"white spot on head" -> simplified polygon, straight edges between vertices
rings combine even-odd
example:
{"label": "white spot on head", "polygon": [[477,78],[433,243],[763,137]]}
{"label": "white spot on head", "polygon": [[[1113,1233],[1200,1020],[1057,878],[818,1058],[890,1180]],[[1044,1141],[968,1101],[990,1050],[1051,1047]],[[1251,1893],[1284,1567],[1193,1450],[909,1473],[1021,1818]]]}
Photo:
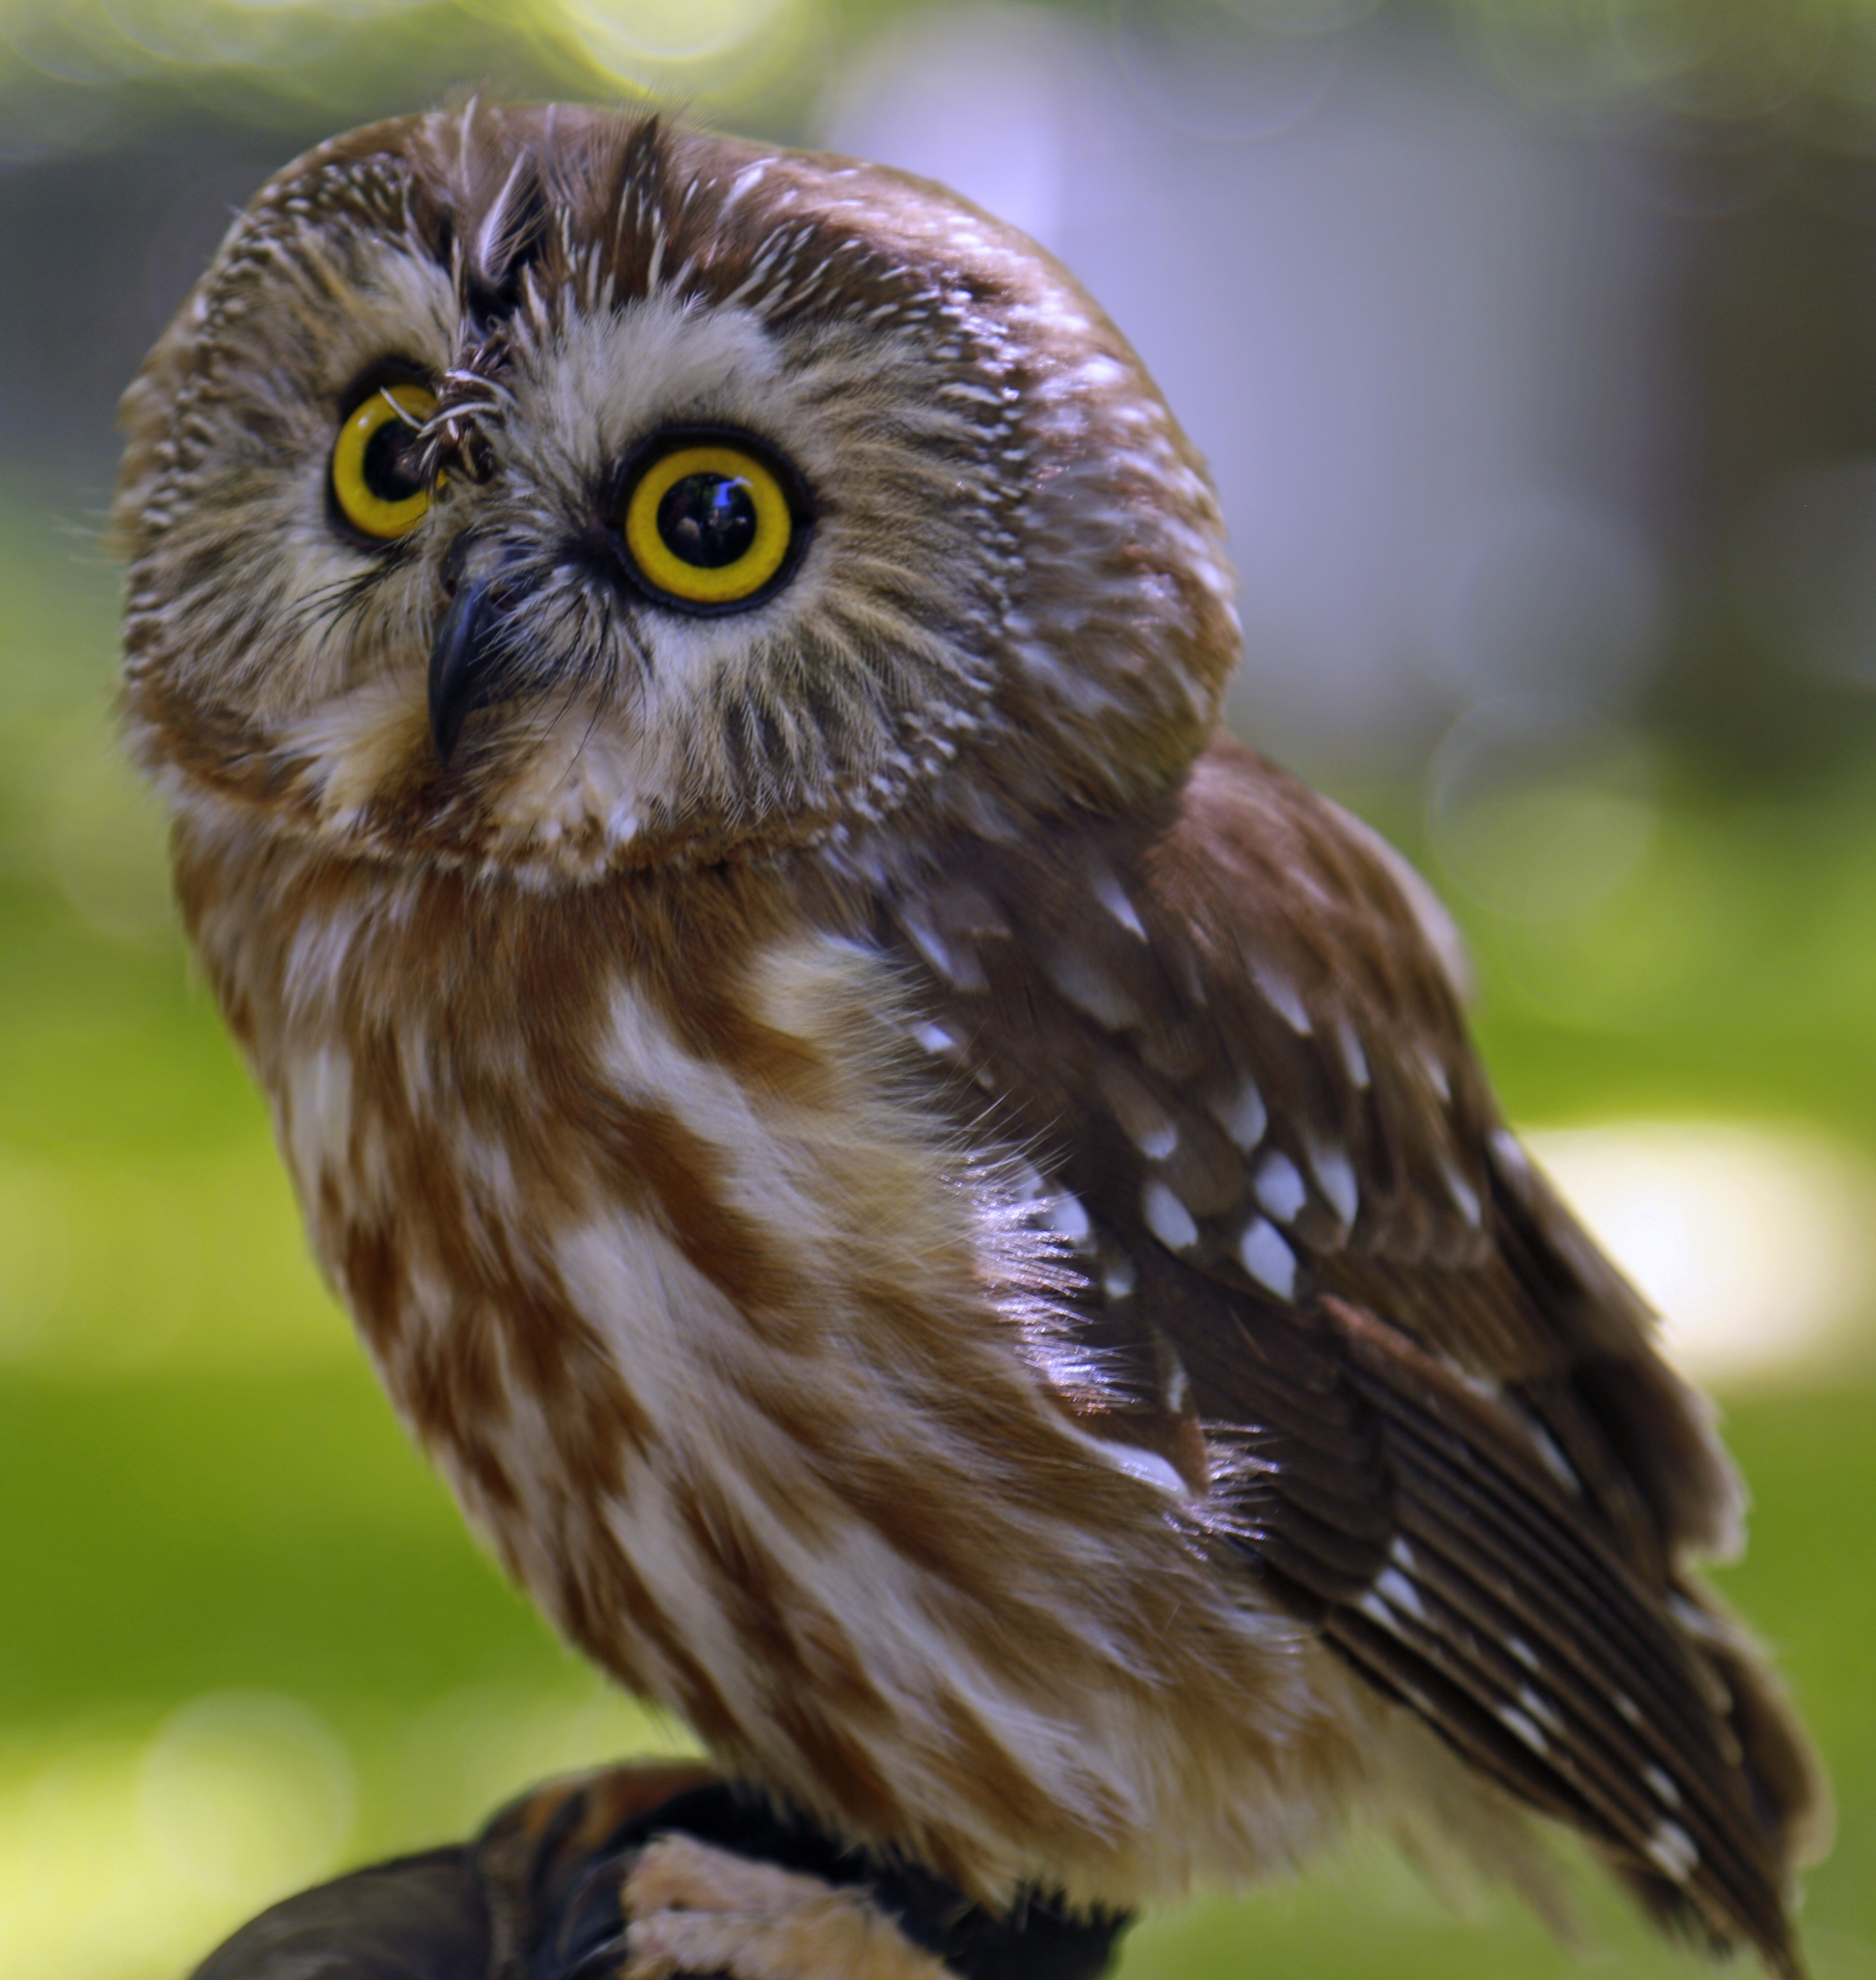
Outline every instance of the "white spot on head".
{"label": "white spot on head", "polygon": [[915,1027],[911,1035],[925,1051],[936,1056],[955,1057],[958,1051],[957,1041],[943,1028],[935,1024],[925,1023]]}
{"label": "white spot on head", "polygon": [[1675,1882],[1685,1882],[1700,1862],[1699,1850],[1690,1835],[1679,1824],[1665,1819],[1658,1825],[1643,1845],[1645,1854],[1659,1869]]}
{"label": "white spot on head", "polygon": [[1248,1223],[1239,1240],[1237,1255],[1246,1271],[1253,1279],[1280,1298],[1287,1301],[1294,1295],[1297,1262],[1293,1251],[1273,1225],[1260,1217]]}
{"label": "white spot on head", "polygon": [[1523,1743],[1540,1756],[1549,1752],[1549,1742],[1539,1726],[1522,1712],[1512,1706],[1500,1706],[1496,1713],[1502,1723]]}
{"label": "white spot on head", "polygon": [[1680,1807],[1682,1798],[1676,1783],[1665,1771],[1651,1762],[1642,1769],[1642,1778],[1656,1798],[1672,1807]]}
{"label": "white spot on head", "polygon": [[1300,1172],[1287,1156],[1278,1151],[1272,1151],[1259,1166],[1253,1182],[1258,1203],[1270,1217],[1286,1224],[1293,1219],[1307,1201],[1307,1191]]}
{"label": "white spot on head", "polygon": [[719,223],[726,217],[735,204],[748,191],[760,183],[773,160],[763,159],[745,167],[736,176],[720,206],[718,217]]}
{"label": "white spot on head", "polygon": [[1197,1242],[1198,1228],[1187,1207],[1164,1182],[1156,1180],[1148,1183],[1141,1195],[1142,1213],[1149,1228],[1160,1241],[1174,1251],[1185,1250]]}
{"label": "white spot on head", "polygon": [[1256,1084],[1247,1078],[1234,1094],[1210,1102],[1209,1111],[1234,1144],[1246,1152],[1255,1148],[1262,1138],[1268,1123],[1267,1111]]}

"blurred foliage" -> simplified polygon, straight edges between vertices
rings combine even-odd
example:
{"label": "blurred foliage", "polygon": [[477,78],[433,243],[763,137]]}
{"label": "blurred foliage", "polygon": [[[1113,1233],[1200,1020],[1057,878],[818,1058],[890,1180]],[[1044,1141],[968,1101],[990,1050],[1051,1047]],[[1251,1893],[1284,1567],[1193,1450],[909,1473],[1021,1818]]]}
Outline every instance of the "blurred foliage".
{"label": "blurred foliage", "polygon": [[[0,141],[15,156],[46,146],[111,143],[186,108],[277,128],[351,121],[403,109],[479,78],[515,93],[596,96],[642,88],[732,111],[745,128],[797,124],[833,51],[892,15],[914,12],[914,0],[5,0],[0,9]],[[1702,119],[1804,119],[1839,144],[1863,149],[1876,134],[1876,0],[1055,0],[1066,10],[1128,28],[1134,19],[1196,36],[1253,30],[1291,38],[1333,34],[1383,12],[1443,19],[1513,87],[1549,101],[1596,105],[1637,95]]]}

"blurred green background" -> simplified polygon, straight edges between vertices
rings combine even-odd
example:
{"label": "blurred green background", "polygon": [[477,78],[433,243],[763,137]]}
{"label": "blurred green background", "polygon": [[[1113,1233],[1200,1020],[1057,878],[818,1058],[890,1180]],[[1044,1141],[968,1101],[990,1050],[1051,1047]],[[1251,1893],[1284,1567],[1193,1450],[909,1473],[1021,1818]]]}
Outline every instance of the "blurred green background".
{"label": "blurred green background", "polygon": [[[514,92],[603,98],[652,87],[740,129],[868,151],[955,180],[1066,254],[1135,339],[1220,473],[1244,580],[1250,659],[1231,717],[1395,836],[1453,901],[1476,950],[1483,1038],[1509,1109],[1667,1311],[1677,1351],[1716,1384],[1756,1501],[1751,1553],[1722,1582],[1778,1649],[1837,1777],[1841,1840],[1809,1883],[1806,1935],[1818,1980],[1876,1975],[1876,5],[1863,0],[1242,0],[915,11],[865,0],[338,0],[324,5],[0,0],[0,1974],[98,1980],[174,1975],[247,1912],[341,1865],[457,1834],[543,1772],[683,1740],[602,1689],[496,1578],[398,1431],[305,1254],[262,1111],[180,948],[167,902],[160,819],[117,756],[109,713],[117,582],[101,545],[115,394],[253,185],[328,131],[490,78]],[[1562,1974],[1572,1959],[1499,1899],[1463,1919],[1361,1842],[1297,1886],[1156,1917],[1130,1942],[1126,1980]],[[1586,1879],[1590,1971],[1622,1976],[1692,1972]]]}

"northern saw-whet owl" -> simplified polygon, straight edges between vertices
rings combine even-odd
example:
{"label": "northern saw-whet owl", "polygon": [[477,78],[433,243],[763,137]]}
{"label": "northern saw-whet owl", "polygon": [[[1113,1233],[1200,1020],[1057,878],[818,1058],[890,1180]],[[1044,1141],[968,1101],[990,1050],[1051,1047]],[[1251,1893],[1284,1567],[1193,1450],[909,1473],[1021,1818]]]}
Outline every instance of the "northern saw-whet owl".
{"label": "northern saw-whet owl", "polygon": [[[1735,1542],[1741,1497],[1702,1404],[1656,1354],[1650,1316],[1529,1165],[1497,1114],[1463,1028],[1455,941],[1423,883],[1366,829],[1217,730],[1239,641],[1219,513],[1202,466],[1126,343],[1066,273],[1029,241],[938,188],[882,168],[703,135],[646,115],[473,105],[338,138],[263,188],[129,391],[118,529],[130,562],[124,698],[134,746],[171,806],[181,909],[228,1023],[268,1097],[314,1244],[403,1416],[506,1564],[569,1639],[629,1688],[682,1715],[726,1772],[856,1842],[913,1859],[993,1908],[1035,1889],[1114,1909],[1291,1864],[1353,1812],[1547,1892],[1530,1812],[1579,1829],[1659,1917],[1796,1975],[1788,1882],[1825,1827],[1821,1779],[1760,1657],[1687,1566]],[[703,1875],[666,1888],[633,1970],[772,1977],[785,1962]],[[865,1931],[818,1975],[932,1971],[888,1932]]]}

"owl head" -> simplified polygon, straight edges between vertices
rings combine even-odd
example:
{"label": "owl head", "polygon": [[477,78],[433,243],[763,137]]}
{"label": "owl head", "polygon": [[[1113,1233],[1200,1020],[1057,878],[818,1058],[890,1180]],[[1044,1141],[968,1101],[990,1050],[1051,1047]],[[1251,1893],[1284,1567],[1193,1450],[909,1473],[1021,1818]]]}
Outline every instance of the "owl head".
{"label": "owl head", "polygon": [[997,829],[1073,807],[1126,808],[1177,777],[1209,730],[1237,642],[1216,505],[1202,468],[1125,342],[1067,275],[1031,243],[938,187],[836,157],[789,154],[601,110],[474,107],[370,127],[319,147],[261,189],[128,392],[118,532],[130,560],[125,700],[134,739],[179,806],[229,806],[355,855],[525,869],[550,883],[650,862],[853,843],[872,827]]}

